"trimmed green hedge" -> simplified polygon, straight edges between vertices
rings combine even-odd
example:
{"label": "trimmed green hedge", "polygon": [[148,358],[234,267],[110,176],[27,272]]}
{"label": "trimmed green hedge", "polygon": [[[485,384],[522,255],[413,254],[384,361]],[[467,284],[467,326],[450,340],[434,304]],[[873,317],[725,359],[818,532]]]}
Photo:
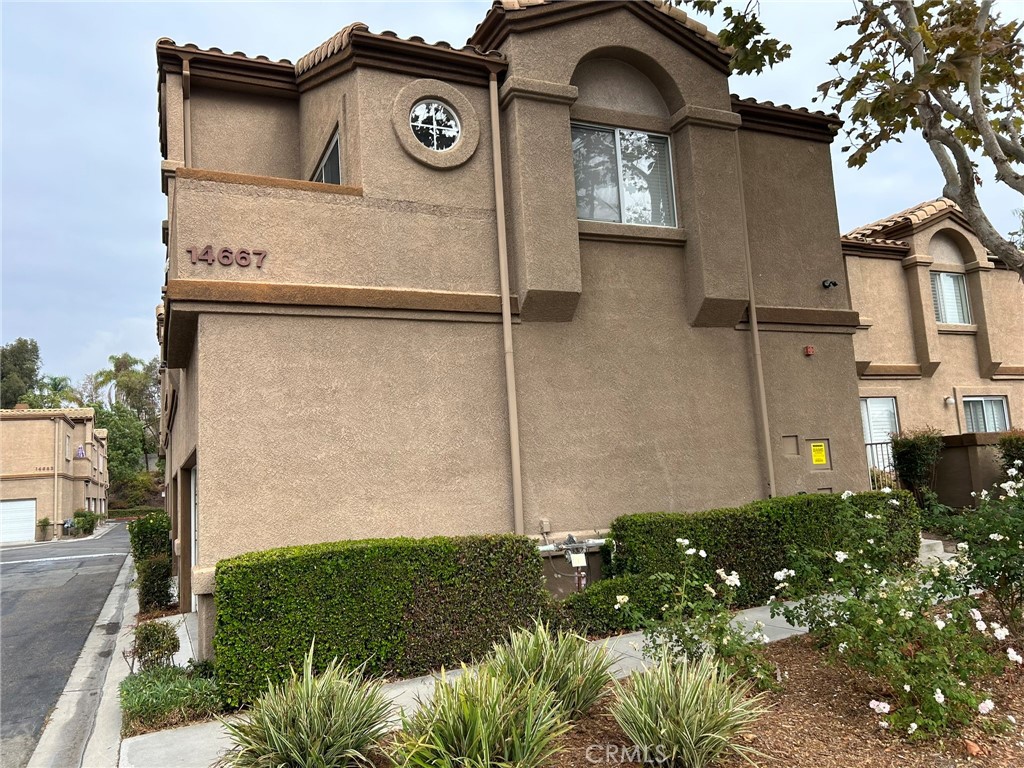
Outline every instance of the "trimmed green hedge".
{"label": "trimmed green hedge", "polygon": [[[614,543],[613,574],[648,576],[661,572],[675,573],[680,568],[676,538],[688,539],[693,547],[706,550],[708,557],[702,560],[708,581],[713,581],[715,569],[737,570],[742,580],[737,596],[739,607],[762,605],[774,594],[776,583],[772,574],[790,565],[787,549],[831,551],[838,548],[842,532],[835,522],[840,496],[828,494],[808,494],[757,501],[739,508],[717,509],[693,513],[645,513],[619,517],[612,524],[611,533]],[[908,562],[918,555],[921,514],[910,493],[897,491],[890,494],[875,492],[857,494],[849,500],[859,510],[884,515],[899,561]],[[619,587],[608,586],[609,594],[625,594]],[[898,509],[888,505],[893,498],[899,501]],[[584,598],[575,598],[585,604]]]}
{"label": "trimmed green hedge", "polygon": [[627,595],[632,608],[644,617],[655,617],[661,615],[661,607],[664,601],[658,589],[648,575],[627,574],[614,578],[600,580],[589,585],[582,591],[569,595],[557,607],[557,618],[561,626],[581,634],[603,636],[637,629],[626,619],[631,615],[615,608],[618,595]]}
{"label": "trimmed green hedge", "polygon": [[170,540],[171,522],[170,517],[162,508],[138,519],[132,521],[127,524],[130,540],[130,547],[133,558],[137,566],[149,559],[158,556],[164,555],[170,558],[172,554],[172,545]]}
{"label": "trimmed green hedge", "polygon": [[512,629],[531,625],[551,602],[544,586],[541,560],[535,543],[524,537],[506,535],[450,538],[366,540],[292,547],[252,553],[219,562],[216,571],[216,626],[214,644],[218,682],[227,703],[236,706],[253,701],[266,690],[268,679],[275,682],[285,679],[291,665],[298,667],[315,636],[315,665],[320,668],[336,656],[353,664],[366,663],[367,672],[416,675],[481,656]]}

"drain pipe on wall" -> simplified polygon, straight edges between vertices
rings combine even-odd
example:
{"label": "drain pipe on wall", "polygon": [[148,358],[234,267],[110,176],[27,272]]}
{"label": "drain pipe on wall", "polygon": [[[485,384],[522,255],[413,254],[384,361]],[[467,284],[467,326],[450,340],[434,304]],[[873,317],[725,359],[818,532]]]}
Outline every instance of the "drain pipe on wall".
{"label": "drain pipe on wall", "polygon": [[768,498],[774,497],[776,486],[774,463],[772,452],[762,357],[760,344],[756,305],[746,212],[739,138],[739,131],[734,131],[740,190],[740,225],[744,234],[743,243],[748,293],[750,330],[753,346],[756,379],[760,416],[760,429],[766,460],[768,479]]}
{"label": "drain pipe on wall", "polygon": [[489,77],[489,84],[493,171],[494,178],[500,288],[505,370],[508,411],[512,480],[514,533],[521,535],[525,533],[520,455],[518,415],[513,347],[507,242],[503,182],[497,75],[492,71]]}
{"label": "drain pipe on wall", "polygon": [[182,57],[182,85],[183,107],[183,143],[185,167],[192,168],[191,133],[190,83],[190,62],[188,57]]}

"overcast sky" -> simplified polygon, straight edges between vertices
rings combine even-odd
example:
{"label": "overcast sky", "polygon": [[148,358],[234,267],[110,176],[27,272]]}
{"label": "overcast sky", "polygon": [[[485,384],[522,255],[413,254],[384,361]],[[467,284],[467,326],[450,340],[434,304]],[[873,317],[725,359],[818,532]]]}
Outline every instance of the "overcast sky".
{"label": "overcast sky", "polygon": [[[104,3],[2,2],[2,309],[0,336],[4,344],[20,336],[36,338],[41,348],[44,372],[78,379],[105,366],[108,356],[126,351],[145,359],[156,355],[154,308],[159,299],[164,259],[160,222],[166,217],[166,201],[160,190],[154,42],[160,37],[294,61],[351,21],[365,21],[372,30],[464,44],[491,2],[400,2],[246,3],[242,2]],[[804,2],[761,0],[767,28],[794,46],[793,59],[761,77],[732,78],[733,93],[811,108],[816,86],[831,76],[827,61],[850,36],[834,31],[835,21],[852,13],[852,1]],[[864,169],[848,170],[835,142],[833,152],[839,213],[843,232],[941,194],[942,179],[923,141],[916,137],[875,154]],[[1013,229],[1012,209],[1021,207],[1020,197],[989,182],[981,196],[996,225],[1005,232]],[[1020,14],[1021,2],[1002,2],[1002,12]]]}

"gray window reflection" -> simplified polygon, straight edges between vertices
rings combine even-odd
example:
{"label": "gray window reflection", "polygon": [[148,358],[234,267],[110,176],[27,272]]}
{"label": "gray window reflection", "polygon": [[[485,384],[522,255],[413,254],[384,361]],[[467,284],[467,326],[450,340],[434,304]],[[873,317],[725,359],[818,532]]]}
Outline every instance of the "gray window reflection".
{"label": "gray window reflection", "polygon": [[583,219],[663,226],[675,226],[675,220],[670,152],[667,137],[629,130],[572,125],[572,142],[578,218]]}

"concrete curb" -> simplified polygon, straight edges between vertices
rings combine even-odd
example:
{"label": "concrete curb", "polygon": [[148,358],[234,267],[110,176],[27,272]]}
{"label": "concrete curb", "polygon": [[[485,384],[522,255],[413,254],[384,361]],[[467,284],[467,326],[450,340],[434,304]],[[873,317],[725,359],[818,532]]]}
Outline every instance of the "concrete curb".
{"label": "concrete curb", "polygon": [[[126,558],[52,713],[28,764],[28,768],[97,768],[116,767],[120,732],[120,715],[117,686],[126,674],[123,661],[109,674],[112,659],[124,642],[122,627],[131,589],[133,563],[130,553]],[[113,702],[115,724],[111,733],[110,701]],[[105,741],[109,744],[105,747],[100,744]],[[90,750],[94,741],[97,746]]]}

